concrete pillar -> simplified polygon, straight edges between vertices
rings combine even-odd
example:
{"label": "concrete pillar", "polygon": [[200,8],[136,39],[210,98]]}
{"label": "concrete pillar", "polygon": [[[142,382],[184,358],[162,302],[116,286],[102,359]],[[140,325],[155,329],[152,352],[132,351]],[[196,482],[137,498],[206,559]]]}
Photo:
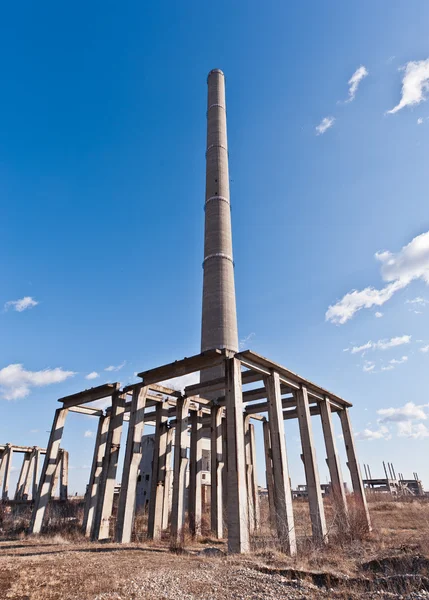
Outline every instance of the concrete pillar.
{"label": "concrete pillar", "polygon": [[222,423],[223,408],[214,404],[211,409],[211,453],[210,457],[211,463],[211,484],[210,488],[211,500],[211,527],[212,535],[219,539],[223,538],[223,503],[222,482],[223,462]]}
{"label": "concrete pillar", "polygon": [[28,500],[32,497],[34,500],[35,494],[32,495],[32,483],[34,480],[34,471],[36,459],[37,451],[38,449],[34,446],[32,450],[29,454],[29,460],[28,467],[23,485],[22,498],[24,500]]}
{"label": "concrete pillar", "polygon": [[273,475],[272,454],[271,445],[269,424],[267,420],[263,420],[263,431],[264,447],[266,471],[266,481],[268,494],[269,512],[270,524],[272,528],[276,528],[276,512],[274,500],[274,482]]}
{"label": "concrete pillar", "polygon": [[63,450],[61,459],[60,468],[60,485],[59,496],[61,501],[67,501],[68,497],[68,478],[69,458],[69,454],[67,450]]}
{"label": "concrete pillar", "polygon": [[227,513],[228,535],[228,551],[232,553],[242,553],[250,551],[249,528],[246,482],[246,468],[244,444],[243,411],[242,383],[241,378],[241,363],[237,358],[225,359],[226,389],[227,434],[228,440],[228,500]]}
{"label": "concrete pillar", "polygon": [[30,466],[31,452],[25,452],[24,455],[22,464],[19,475],[15,494],[14,499],[17,501],[24,500],[24,489],[25,483],[28,477],[28,473]]}
{"label": "concrete pillar", "polygon": [[133,392],[130,410],[128,431],[126,445],[117,515],[115,537],[117,542],[123,543],[127,543],[131,542],[132,531],[136,505],[136,497],[138,473],[142,455],[141,446],[141,440],[143,435],[144,425],[144,415],[147,395],[149,390],[148,386],[143,386],[134,389]]}
{"label": "concrete pillar", "polygon": [[326,448],[327,462],[330,474],[331,486],[331,495],[335,508],[340,511],[343,515],[347,515],[347,505],[343,479],[342,475],[341,466],[337,450],[332,420],[331,405],[328,398],[324,398],[324,400],[319,403],[323,433]]}
{"label": "concrete pillar", "polygon": [[171,542],[174,544],[180,541],[183,531],[185,512],[185,497],[186,473],[188,462],[187,454],[188,446],[188,433],[187,429],[188,425],[189,399],[181,397],[177,399],[176,408],[176,419],[175,440],[174,463],[173,490],[171,521]]}
{"label": "concrete pillar", "polygon": [[191,427],[190,452],[190,467],[189,484],[188,507],[189,523],[190,531],[193,536],[201,536],[202,500],[202,411],[191,411],[190,415]]}
{"label": "concrete pillar", "polygon": [[347,464],[349,468],[352,481],[352,485],[356,501],[361,505],[364,512],[368,527],[368,530],[371,531],[371,523],[365,492],[361,476],[359,464],[357,458],[352,428],[348,408],[342,410],[338,413],[340,418],[347,456],[348,462]]}
{"label": "concrete pillar", "polygon": [[260,527],[260,510],[259,491],[257,478],[256,457],[256,450],[255,429],[254,424],[250,423],[250,442],[251,464],[252,469],[251,486],[253,498],[254,524],[254,529],[259,531]]}
{"label": "concrete pillar", "polygon": [[126,395],[116,390],[112,396],[112,404],[110,416],[110,420],[106,443],[105,454],[103,459],[102,468],[98,490],[96,507],[93,528],[91,536],[93,540],[101,540],[109,538],[110,520],[112,514],[116,476],[122,430],[125,409]]}
{"label": "concrete pillar", "polygon": [[156,410],[156,425],[152,472],[151,489],[149,505],[148,526],[148,538],[157,540],[161,538],[163,518],[165,478],[166,474],[166,456],[167,442],[168,420],[168,402],[157,403]]}
{"label": "concrete pillar", "polygon": [[295,392],[300,433],[305,471],[313,539],[318,542],[327,543],[327,530],[321,489],[315,449],[307,391],[306,387],[301,385],[300,389]]}
{"label": "concrete pillar", "polygon": [[35,500],[37,493],[39,485],[39,470],[41,451],[40,453],[40,448],[35,447],[35,452],[33,472],[32,491],[32,500]]}
{"label": "concrete pillar", "polygon": [[[51,496],[54,497],[58,489],[58,485],[60,478],[61,463],[62,461],[63,451],[64,450],[60,449],[57,459],[55,471],[53,476],[53,480],[51,492]],[[58,497],[59,499],[59,495],[58,493]]]}
{"label": "concrete pillar", "polygon": [[3,478],[3,483],[2,500],[5,501],[9,500],[9,486],[11,470],[13,455],[13,450],[11,444],[7,444],[5,449],[3,453],[2,464],[3,475],[2,480]]}
{"label": "concrete pillar", "polygon": [[228,496],[227,498],[228,483],[228,455],[227,432],[227,422],[225,416],[222,420],[222,452],[223,458],[222,481],[222,499],[224,510],[227,505]]}
{"label": "concrete pillar", "polygon": [[271,446],[271,454],[273,470],[274,494],[274,501],[277,532],[281,547],[292,556],[296,554],[296,533],[294,523],[291,488],[288,468],[285,439],[283,414],[280,383],[278,373],[274,372],[269,376],[263,378],[267,393],[269,422]]}
{"label": "concrete pillar", "polygon": [[163,501],[162,524],[162,531],[168,528],[172,505],[173,477],[173,468],[172,463],[174,440],[176,427],[167,429],[167,440],[165,464],[165,480]]}
{"label": "concrete pillar", "polygon": [[33,534],[37,534],[41,532],[46,509],[51,496],[60,448],[61,441],[68,410],[61,408],[56,410],[43,466],[40,481],[35,499],[30,525],[29,532]]}
{"label": "concrete pillar", "polygon": [[95,445],[89,481],[85,498],[84,514],[82,530],[86,537],[90,537],[92,533],[95,512],[97,504],[98,495],[98,491],[102,469],[103,460],[105,453],[108,432],[110,420],[110,416],[100,416],[99,419]]}
{"label": "concrete pillar", "polygon": [[249,533],[253,535],[255,528],[254,499],[253,490],[253,481],[252,464],[251,445],[250,422],[250,415],[244,415],[243,428],[244,426],[244,445],[245,449],[246,471],[247,500],[248,504],[249,528]]}

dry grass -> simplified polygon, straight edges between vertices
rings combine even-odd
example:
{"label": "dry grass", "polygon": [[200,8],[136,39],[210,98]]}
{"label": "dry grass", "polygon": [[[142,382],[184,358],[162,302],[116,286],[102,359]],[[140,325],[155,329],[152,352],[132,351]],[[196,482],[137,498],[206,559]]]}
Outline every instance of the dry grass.
{"label": "dry grass", "polygon": [[[115,600],[132,598],[203,599],[253,598],[379,598],[370,587],[376,585],[382,594],[390,592],[390,598],[403,597],[422,586],[429,575],[429,502],[422,500],[395,501],[389,498],[371,497],[370,504],[373,532],[366,534],[359,509],[351,501],[348,520],[329,501],[325,500],[329,540],[325,545],[312,542],[308,505],[305,501],[294,501],[294,513],[299,542],[299,555],[293,559],[281,552],[279,543],[269,525],[267,506],[262,502],[262,528],[252,539],[253,553],[243,557],[206,558],[198,555],[203,548],[214,545],[226,551],[225,544],[210,538],[207,515],[204,516],[203,535],[195,540],[185,529],[178,543],[171,545],[167,533],[159,543],[146,541],[147,515],[137,514],[134,533],[136,541],[131,545],[103,544],[90,544],[79,534],[83,507],[77,503],[51,505],[47,533],[40,537],[26,537],[24,533],[31,513],[26,506],[10,511],[0,506],[0,599],[25,600]],[[414,576],[404,579],[404,572]],[[330,593],[324,586],[333,587]]]}

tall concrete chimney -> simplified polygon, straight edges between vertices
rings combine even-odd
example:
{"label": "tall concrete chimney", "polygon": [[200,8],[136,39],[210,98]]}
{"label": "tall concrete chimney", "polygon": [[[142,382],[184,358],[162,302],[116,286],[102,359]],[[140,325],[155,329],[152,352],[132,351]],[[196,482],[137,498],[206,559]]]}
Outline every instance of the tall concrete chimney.
{"label": "tall concrete chimney", "polygon": [[[213,69],[208,76],[207,140],[206,163],[205,231],[203,270],[204,268],[203,287],[201,351],[217,348],[238,351],[238,339],[232,244],[229,178],[225,91],[225,78],[222,70]],[[205,380],[216,375],[211,368],[209,373],[202,371],[200,379]]]}

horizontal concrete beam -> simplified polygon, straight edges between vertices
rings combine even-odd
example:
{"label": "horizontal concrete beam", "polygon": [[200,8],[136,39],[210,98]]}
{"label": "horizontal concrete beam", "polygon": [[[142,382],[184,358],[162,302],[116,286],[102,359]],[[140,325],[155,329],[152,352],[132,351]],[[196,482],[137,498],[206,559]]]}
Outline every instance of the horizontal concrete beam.
{"label": "horizontal concrete beam", "polygon": [[64,408],[69,408],[83,404],[112,396],[112,394],[120,388],[120,383],[116,382],[117,383],[111,383],[105,384],[71,395],[59,399],[58,402],[62,402]]}
{"label": "horizontal concrete beam", "polygon": [[88,415],[89,416],[96,416],[98,417],[103,415],[103,410],[99,409],[97,409],[87,406],[83,405],[79,405],[79,406],[70,407],[69,411],[71,412]]}
{"label": "horizontal concrete beam", "polygon": [[27,453],[33,451],[34,449],[38,450],[41,454],[46,454],[46,449],[35,446],[29,447],[31,446],[18,446],[11,444],[4,444],[0,445],[0,452],[4,451],[6,447],[9,447],[12,452],[17,453]]}
{"label": "horizontal concrete beam", "polygon": [[225,358],[225,353],[219,349],[215,349],[196,355],[189,357],[149,370],[139,373],[138,376],[142,378],[145,385],[149,385],[171,379],[215,366],[222,363]]}
{"label": "horizontal concrete beam", "polygon": [[[220,390],[224,390],[225,386],[225,377],[214,379],[203,383],[199,383],[191,385],[185,387],[185,393],[187,396],[191,395],[197,395],[209,393]],[[259,381],[262,379],[262,375],[251,371],[243,371],[242,374],[242,385],[244,385]]]}

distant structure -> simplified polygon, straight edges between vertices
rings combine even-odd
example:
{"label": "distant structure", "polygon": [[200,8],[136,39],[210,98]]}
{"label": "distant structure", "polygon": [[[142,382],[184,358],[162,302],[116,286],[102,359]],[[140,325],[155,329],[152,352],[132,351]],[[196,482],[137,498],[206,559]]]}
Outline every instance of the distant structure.
{"label": "distant structure", "polygon": [[[70,411],[98,419],[98,427],[84,510],[83,532],[93,540],[114,539],[127,544],[133,539],[138,493],[143,500],[148,497],[147,538],[160,540],[168,528],[173,547],[180,543],[185,526],[193,536],[201,535],[204,503],[204,440],[210,438],[210,523],[212,536],[223,540],[226,528],[229,553],[244,553],[250,551],[251,537],[261,528],[256,455],[264,455],[270,522],[283,551],[293,555],[297,553],[297,531],[295,525],[284,425],[286,419],[298,420],[301,444],[299,455],[303,459],[313,539],[319,544],[327,543],[328,534],[312,426],[313,417],[320,418],[333,497],[338,510],[346,515],[348,508],[333,424],[333,414],[338,413],[356,503],[360,506],[368,531],[371,524],[350,421],[350,402],[279,364],[250,350],[239,351],[232,248],[224,74],[215,68],[208,77],[204,269],[201,342],[201,353],[139,372],[140,382],[122,387],[119,382],[105,384],[59,399],[60,405],[55,414],[29,530],[35,535],[42,530],[51,493],[66,419]],[[113,510],[116,480],[123,424],[129,420],[117,511]],[[200,382],[187,386],[180,392],[165,386],[164,381],[200,372]],[[87,405],[102,398],[109,398],[109,405],[104,411]],[[145,423],[155,427],[153,441],[143,441]],[[151,461],[142,459],[146,450],[152,457]],[[260,429],[260,437],[255,434],[256,426]],[[256,448],[261,438],[264,447]]]}
{"label": "distant structure", "polygon": [[[228,153],[226,114],[225,77],[221,70],[213,69],[208,76],[206,172],[205,217],[203,294],[202,309],[201,352],[218,348],[238,353],[238,336],[232,240]],[[213,371],[202,371],[201,380],[206,381],[222,374],[222,368],[218,367]]]}
{"label": "distant structure", "polygon": [[405,479],[403,473],[396,474],[393,464],[388,462],[386,468],[386,464],[383,460],[383,465],[385,478],[372,478],[370,467],[368,464],[364,464],[364,470],[366,478],[362,480],[367,491],[382,493],[387,493],[400,496],[406,495],[417,496],[421,496],[425,495],[422,483],[417,473],[413,473],[413,479]]}

